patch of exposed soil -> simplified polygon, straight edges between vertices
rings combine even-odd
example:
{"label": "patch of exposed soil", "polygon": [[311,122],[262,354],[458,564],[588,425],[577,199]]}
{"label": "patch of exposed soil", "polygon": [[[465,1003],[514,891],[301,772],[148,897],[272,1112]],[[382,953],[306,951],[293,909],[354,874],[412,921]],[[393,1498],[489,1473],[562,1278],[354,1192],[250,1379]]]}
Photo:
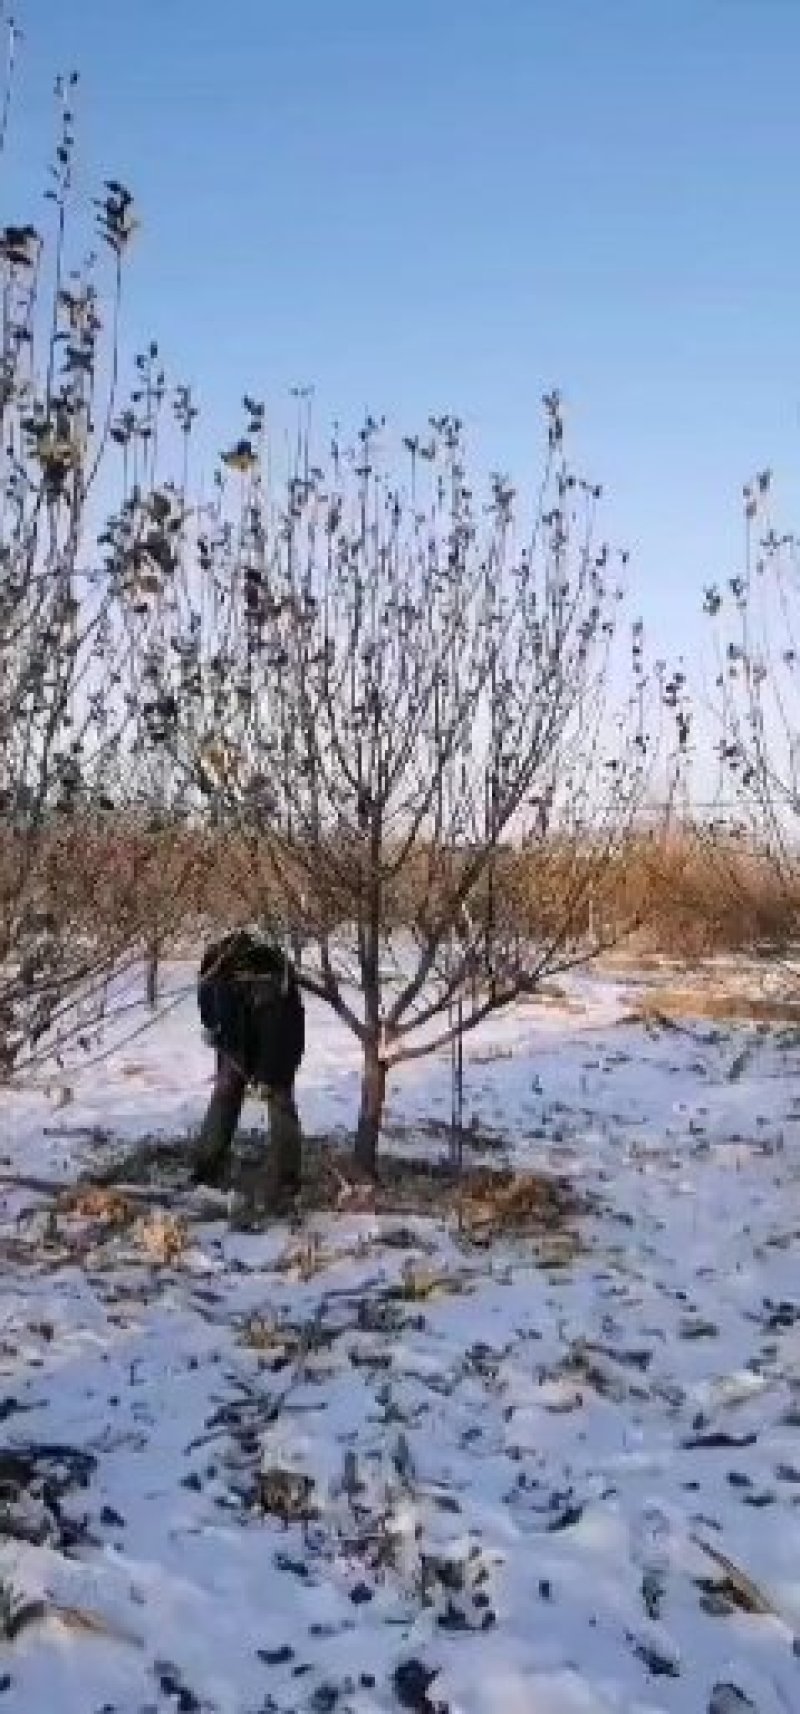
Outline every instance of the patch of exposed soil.
{"label": "patch of exposed soil", "polygon": [[[470,1234],[484,1238],[500,1232],[552,1234],[567,1229],[587,1207],[569,1181],[554,1175],[515,1171],[506,1166],[465,1164],[460,1172],[446,1160],[384,1152],[380,1158],[378,1182],[361,1175],[348,1149],[330,1139],[315,1137],[304,1141],[302,1189],[285,1211],[297,1216],[336,1210],[449,1220],[458,1212],[462,1226]],[[173,1192],[188,1188],[191,1181],[191,1142],[187,1140],[170,1143],[149,1141],[123,1154],[83,1182],[103,1186],[145,1185]],[[244,1135],[234,1156],[228,1189],[248,1200],[258,1198],[258,1164],[254,1145],[258,1140]]]}

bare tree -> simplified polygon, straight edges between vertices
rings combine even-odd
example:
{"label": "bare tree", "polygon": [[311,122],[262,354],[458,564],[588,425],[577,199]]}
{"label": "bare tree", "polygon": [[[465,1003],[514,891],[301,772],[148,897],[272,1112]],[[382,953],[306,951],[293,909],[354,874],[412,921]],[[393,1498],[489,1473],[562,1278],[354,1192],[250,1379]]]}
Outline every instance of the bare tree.
{"label": "bare tree", "polygon": [[764,468],[743,489],[744,552],[742,569],[723,586],[715,584],[705,589],[705,609],[714,622],[715,673],[709,700],[718,723],[717,748],[720,796],[733,789],[736,805],[734,828],[739,839],[746,836],[779,881],[789,908],[781,920],[796,935],[796,915],[800,899],[800,544],[795,533],[777,528],[773,515],[773,486],[771,472]]}
{"label": "bare tree", "polygon": [[[560,398],[546,397],[547,441],[544,472],[527,516],[505,477],[493,476],[486,505],[479,505],[468,480],[461,424],[450,416],[432,420],[425,438],[406,439],[402,480],[387,467],[383,425],[369,418],[350,450],[334,435],[327,472],[314,465],[303,414],[285,494],[273,495],[266,473],[264,407],[248,398],[246,432],[224,457],[213,503],[197,526],[181,621],[174,603],[173,662],[163,661],[158,694],[171,716],[160,735],[183,787],[216,823],[233,820],[265,880],[265,914],[302,960],[303,986],[331,1005],[362,1044],[364,1070],[355,1154],[364,1169],[374,1170],[388,1074],[399,1064],[437,1049],[540,984],[544,977],[593,956],[611,935],[591,910],[645,792],[653,749],[645,726],[650,694],[640,625],[620,625],[622,556],[596,538],[599,489],[573,475],[566,460]],[[551,908],[525,929],[517,908],[523,871],[529,881],[547,875]]]}
{"label": "bare tree", "polygon": [[[124,257],[134,225],[131,196],[117,181],[108,181],[95,205],[95,237],[111,260],[111,280],[105,292],[97,256],[72,264],[81,211],[73,186],[76,74],[57,82],[58,129],[46,196],[51,211],[42,225],[23,219],[0,230],[2,317],[0,365],[0,583],[0,1057],[5,1068],[61,1021],[73,1002],[121,952],[121,926],[103,946],[65,903],[81,865],[83,829],[105,806],[104,774],[119,739],[120,708],[112,714],[105,699],[108,592],[94,576],[92,513],[97,483],[110,439],[117,380],[117,334]],[[14,86],[17,33],[11,23],[0,136],[3,169]]]}

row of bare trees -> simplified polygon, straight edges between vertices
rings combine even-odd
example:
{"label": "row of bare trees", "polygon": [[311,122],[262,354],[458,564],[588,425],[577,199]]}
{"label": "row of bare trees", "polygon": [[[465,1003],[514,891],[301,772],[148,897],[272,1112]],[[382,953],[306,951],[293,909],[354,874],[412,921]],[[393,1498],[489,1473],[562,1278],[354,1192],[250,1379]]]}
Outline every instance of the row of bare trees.
{"label": "row of bare trees", "polygon": [[[158,957],[199,892],[203,829],[231,832],[248,858],[248,911],[294,950],[306,989],[330,1005],[361,1043],[364,1070],[356,1149],[363,1166],[374,1167],[387,1078],[397,1064],[440,1048],[557,972],[602,951],[610,931],[591,909],[651,793],[667,799],[692,732],[683,679],[648,661],[642,625],[626,616],[625,557],[602,537],[600,491],[571,468],[559,394],[545,396],[542,467],[529,495],[496,473],[483,494],[471,480],[462,424],[445,414],[396,447],[383,424],[369,417],[351,441],[337,430],[320,457],[301,396],[295,448],[279,477],[264,403],[246,396],[240,437],[222,454],[210,496],[198,499],[192,479],[197,407],[187,388],[169,385],[155,344],[135,358],[133,385],[121,388],[120,305],[135,212],[129,191],[110,179],[94,203],[95,247],[74,266],[81,211],[73,186],[76,79],[58,85],[59,125],[44,222],[10,224],[0,235],[2,320],[0,484],[0,1049],[6,1069],[80,1030],[123,961],[146,956],[154,999]],[[791,859],[795,760],[792,715],[775,668],[794,675],[793,648],[766,660],[752,620],[755,592],[776,591],[781,636],[790,640],[795,545],[768,535],[732,593],[742,633],[721,662],[716,697],[724,722],[724,749],[784,864]],[[518,904],[512,855],[528,854],[551,905],[527,930]],[[86,888],[75,884],[94,853],[114,905],[99,933]],[[164,838],[173,830],[177,855],[164,886]],[[765,488],[753,496],[751,546]]]}

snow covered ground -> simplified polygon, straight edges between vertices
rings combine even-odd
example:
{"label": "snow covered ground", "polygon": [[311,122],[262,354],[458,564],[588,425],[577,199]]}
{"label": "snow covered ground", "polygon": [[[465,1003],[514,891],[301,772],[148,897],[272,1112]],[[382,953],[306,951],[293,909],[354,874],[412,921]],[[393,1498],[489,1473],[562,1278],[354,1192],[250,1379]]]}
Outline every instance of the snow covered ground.
{"label": "snow covered ground", "polygon": [[[800,1040],[796,1031],[699,1022],[676,1029],[629,1019],[632,982],[624,975],[575,979],[566,1005],[527,1006],[470,1039],[466,1057],[466,1113],[518,1163],[570,1175],[594,1200],[571,1258],[526,1239],[477,1250],[448,1222],[342,1212],[245,1234],[221,1216],[183,1219],[146,1206],[137,1221],[116,1220],[113,1200],[67,1204],[14,1178],[72,1182],[121,1143],[159,1133],[176,1139],[201,1115],[211,1070],[191,995],[106,1062],[3,1096],[0,1108],[0,1640],[0,1714],[326,1714],[368,1714],[399,1709],[480,1714],[798,1714],[800,1692]],[[327,1015],[312,1010],[299,1102],[307,1131],[333,1133],[353,1122],[359,1078],[355,1045]],[[443,1057],[412,1065],[390,1090],[389,1141],[423,1139],[450,1114],[449,1064]],[[168,975],[176,994],[192,977],[176,967]]]}

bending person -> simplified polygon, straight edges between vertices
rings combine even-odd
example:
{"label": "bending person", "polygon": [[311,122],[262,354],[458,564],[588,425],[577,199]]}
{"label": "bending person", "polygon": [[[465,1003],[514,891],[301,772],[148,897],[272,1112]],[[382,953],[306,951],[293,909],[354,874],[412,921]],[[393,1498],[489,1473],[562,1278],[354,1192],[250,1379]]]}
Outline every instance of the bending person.
{"label": "bending person", "polygon": [[237,930],[204,950],[198,981],[198,1003],[204,1031],[215,1048],[217,1059],[214,1088],[196,1146],[194,1176],[200,1182],[219,1185],[229,1176],[232,1147],[248,1084],[259,1086],[265,1091],[269,1118],[269,1156],[263,1181],[267,1201],[279,1201],[299,1190],[301,1178],[301,1131],[294,1098],[294,1081],[303,1057],[305,1042],[305,1016],[296,970],[281,949],[245,930]]}

